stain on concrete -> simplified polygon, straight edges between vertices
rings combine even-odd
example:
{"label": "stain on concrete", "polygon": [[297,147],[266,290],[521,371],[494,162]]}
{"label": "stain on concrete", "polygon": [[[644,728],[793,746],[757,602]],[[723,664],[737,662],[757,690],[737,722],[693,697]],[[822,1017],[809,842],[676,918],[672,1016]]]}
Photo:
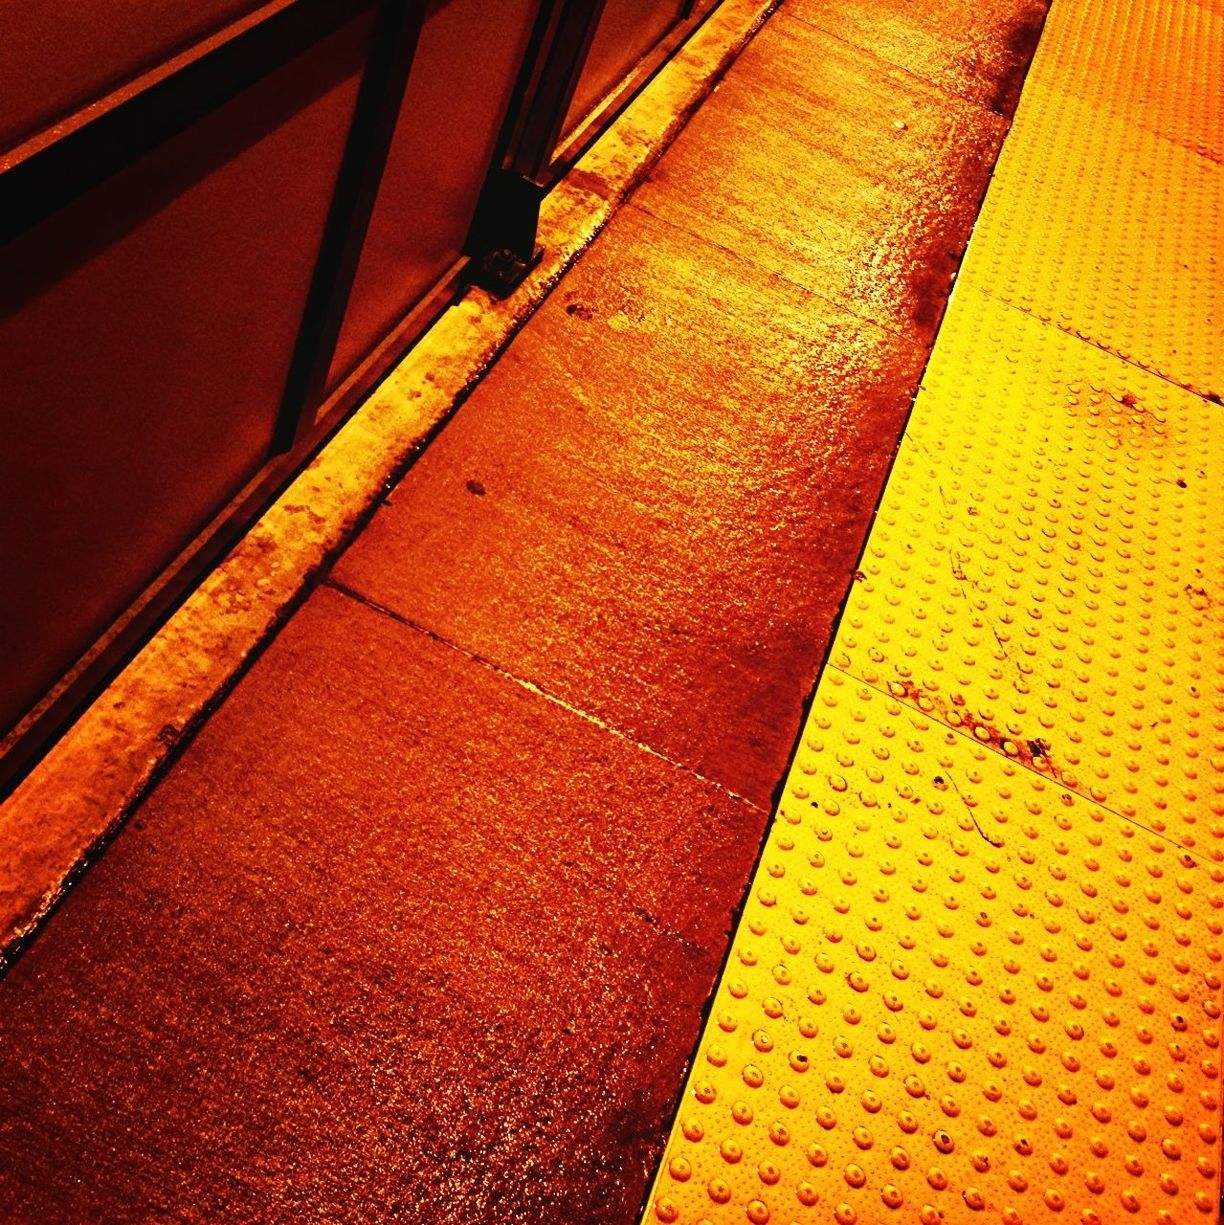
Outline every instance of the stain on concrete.
{"label": "stain on concrete", "polygon": [[1052,747],[1048,740],[1001,728],[979,712],[972,711],[961,693],[946,695],[938,689],[930,689],[907,677],[887,681],[888,692],[969,736],[1027,767],[1048,775],[1070,786],[1061,769],[1055,760]]}
{"label": "stain on concrete", "polygon": [[1028,68],[1039,42],[1047,11],[1046,5],[1033,3],[1005,25],[998,40],[999,53],[994,58],[995,86],[989,103],[992,110],[1009,118],[1014,115]]}

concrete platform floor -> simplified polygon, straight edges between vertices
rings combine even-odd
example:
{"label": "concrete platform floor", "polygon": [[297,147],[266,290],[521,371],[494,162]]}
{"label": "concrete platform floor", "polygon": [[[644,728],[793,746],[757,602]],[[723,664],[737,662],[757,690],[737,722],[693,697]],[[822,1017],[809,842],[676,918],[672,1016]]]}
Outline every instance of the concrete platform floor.
{"label": "concrete platform floor", "polygon": [[246,1221],[631,1222],[642,1200],[811,687],[823,658],[1044,12],[1028,0],[909,6],[791,0],[770,20],[640,190],[551,297],[0,984],[0,1215],[9,1222]]}

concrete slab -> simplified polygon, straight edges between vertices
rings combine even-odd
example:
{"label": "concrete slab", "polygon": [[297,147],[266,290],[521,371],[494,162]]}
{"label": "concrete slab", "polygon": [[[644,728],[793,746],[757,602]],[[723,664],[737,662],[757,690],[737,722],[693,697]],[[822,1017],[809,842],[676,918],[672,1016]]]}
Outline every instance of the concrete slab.
{"label": "concrete slab", "polygon": [[874,0],[868,5],[859,0],[786,0],[786,12],[840,38],[866,52],[903,69],[944,90],[1009,118],[1014,114],[1023,79],[1036,46],[1048,7],[1046,0],[984,0],[969,7],[960,0]]}
{"label": "concrete slab", "polygon": [[746,254],[771,270],[903,335],[930,344],[1007,124],[1001,117],[946,93],[782,10],[760,32],[727,78],[669,150],[633,199],[642,207],[709,240]]}
{"label": "concrete slab", "polygon": [[337,580],[546,690],[762,806],[781,775],[920,372],[924,352],[712,245],[629,206],[588,253],[401,484],[336,569]]}
{"label": "concrete slab", "polygon": [[141,1221],[627,1221],[638,1204],[759,838],[764,815],[432,639],[326,588],[311,598],[6,978],[0,1000],[0,1217],[13,1222]]}

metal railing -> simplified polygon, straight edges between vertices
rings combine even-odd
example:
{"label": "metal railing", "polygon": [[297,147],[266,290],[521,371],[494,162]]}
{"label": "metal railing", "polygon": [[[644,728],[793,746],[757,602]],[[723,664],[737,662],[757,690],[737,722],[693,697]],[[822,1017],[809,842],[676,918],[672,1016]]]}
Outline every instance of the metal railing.
{"label": "metal railing", "polygon": [[0,790],[13,784],[43,747],[138,646],[447,305],[472,282],[508,294],[534,262],[540,201],[638,87],[713,6],[708,0],[344,0],[210,0],[192,8],[152,3],[139,14],[40,0],[10,19],[9,48],[0,58],[0,290],[0,643]]}

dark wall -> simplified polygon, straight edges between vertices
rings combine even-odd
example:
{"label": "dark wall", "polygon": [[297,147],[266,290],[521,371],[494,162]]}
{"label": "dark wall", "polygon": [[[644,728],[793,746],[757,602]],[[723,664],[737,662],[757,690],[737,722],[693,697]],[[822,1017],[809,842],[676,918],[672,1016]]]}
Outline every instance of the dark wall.
{"label": "dark wall", "polygon": [[[514,160],[524,122],[565,135],[677,25],[678,0],[431,0],[203,0],[188,6],[173,0],[33,0],[7,16],[0,60],[0,787],[131,650],[292,470],[462,286],[476,204],[495,174],[526,174],[541,195],[549,181],[548,161],[525,172]],[[61,680],[104,640],[109,644],[71,689]],[[567,22],[587,32],[577,43],[555,34]],[[544,98],[557,117],[535,115]],[[388,335],[402,342],[383,358]],[[560,86],[540,90],[541,73]]]}

